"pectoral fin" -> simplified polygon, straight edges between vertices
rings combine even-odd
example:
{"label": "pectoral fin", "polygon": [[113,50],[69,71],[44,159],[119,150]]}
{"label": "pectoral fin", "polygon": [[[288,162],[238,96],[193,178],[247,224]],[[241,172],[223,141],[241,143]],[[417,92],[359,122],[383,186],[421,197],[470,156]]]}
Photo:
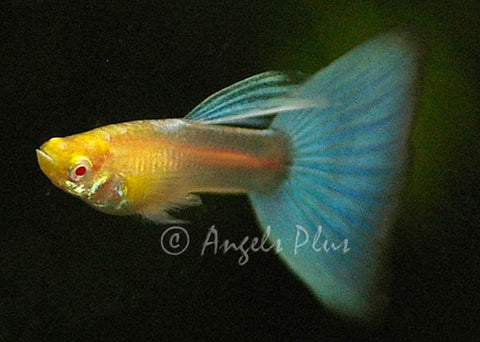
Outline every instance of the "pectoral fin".
{"label": "pectoral fin", "polygon": [[135,209],[135,213],[157,223],[180,223],[185,221],[175,218],[170,215],[170,211],[177,211],[188,207],[201,205],[201,200],[199,196],[183,191],[179,185],[178,177],[171,175],[150,175],[152,176],[130,177],[126,177],[127,193],[128,200]]}
{"label": "pectoral fin", "polygon": [[155,202],[138,212],[144,217],[159,224],[172,224],[185,223],[189,221],[176,218],[172,216],[169,212],[173,211],[177,211],[191,206],[198,206],[202,204],[200,197],[197,195],[191,194],[187,194],[186,196],[178,198],[174,200],[166,202],[160,205],[156,205]]}

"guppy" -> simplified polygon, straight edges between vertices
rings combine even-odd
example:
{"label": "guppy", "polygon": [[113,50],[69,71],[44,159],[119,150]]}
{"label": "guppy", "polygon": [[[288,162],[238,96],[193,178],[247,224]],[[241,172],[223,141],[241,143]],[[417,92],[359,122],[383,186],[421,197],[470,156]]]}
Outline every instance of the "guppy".
{"label": "guppy", "polygon": [[[120,215],[138,214],[158,223],[178,222],[171,214],[173,210],[201,204],[198,193],[244,193],[248,195],[262,229],[271,229],[271,239],[281,239],[283,252],[279,254],[286,263],[324,304],[335,312],[366,321],[381,316],[388,303],[385,276],[385,253],[389,231],[398,210],[398,196],[404,179],[418,70],[419,50],[406,29],[396,29],[372,39],[354,49],[311,77],[299,73],[267,72],[245,79],[210,96],[182,119],[148,120],[114,124],[62,138],[51,138],[36,151],[41,170],[58,187],[106,213]],[[319,252],[307,248],[294,253],[295,227],[301,227],[314,236],[320,226],[325,237],[331,241],[349,241],[349,253]]]}

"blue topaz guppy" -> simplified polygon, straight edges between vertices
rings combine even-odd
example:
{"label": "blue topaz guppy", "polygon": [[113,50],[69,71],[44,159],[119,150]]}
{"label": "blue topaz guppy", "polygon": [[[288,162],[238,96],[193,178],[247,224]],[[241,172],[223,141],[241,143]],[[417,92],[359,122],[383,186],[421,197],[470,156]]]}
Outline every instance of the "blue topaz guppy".
{"label": "blue topaz guppy", "polygon": [[[138,214],[156,222],[169,223],[177,221],[169,214],[174,209],[200,204],[199,193],[247,193],[262,228],[270,227],[272,239],[281,239],[283,247],[281,257],[323,303],[336,312],[360,319],[368,319],[378,316],[387,305],[388,297],[382,285],[384,278],[384,255],[388,233],[394,219],[406,164],[419,52],[406,31],[399,29],[377,37],[361,45],[309,78],[296,73],[266,72],[237,83],[209,97],[182,119],[136,121],[111,125],[63,138],[53,138],[41,146],[37,153],[40,167],[55,185],[107,213],[121,215]],[[349,253],[321,253],[305,248],[294,254],[295,229],[298,225],[314,236],[320,226],[326,239],[333,241],[349,240]]]}

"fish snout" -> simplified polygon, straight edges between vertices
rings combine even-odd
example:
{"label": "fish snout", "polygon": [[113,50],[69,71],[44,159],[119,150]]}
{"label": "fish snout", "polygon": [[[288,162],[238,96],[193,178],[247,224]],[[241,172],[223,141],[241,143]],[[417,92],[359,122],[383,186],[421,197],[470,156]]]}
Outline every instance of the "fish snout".
{"label": "fish snout", "polygon": [[56,168],[56,163],[54,159],[48,154],[41,149],[36,149],[37,160],[41,170],[50,178],[52,177]]}

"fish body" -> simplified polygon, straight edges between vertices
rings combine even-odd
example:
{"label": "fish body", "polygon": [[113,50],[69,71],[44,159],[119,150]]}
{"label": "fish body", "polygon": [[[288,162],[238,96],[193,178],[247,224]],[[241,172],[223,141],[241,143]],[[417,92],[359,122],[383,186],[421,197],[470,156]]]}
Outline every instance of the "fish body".
{"label": "fish body", "polygon": [[[206,192],[223,193],[245,193],[255,191],[266,191],[285,178],[288,168],[288,139],[282,132],[269,130],[258,130],[224,126],[207,125],[178,119],[142,120],[105,126],[65,138],[54,138],[42,145],[37,152],[40,168],[57,186],[80,198],[101,211],[118,215],[139,214],[158,222],[172,222],[173,218],[168,214],[168,210],[199,204],[199,197],[193,194]],[[77,167],[88,168],[81,182],[75,182]]]}
{"label": "fish body", "polygon": [[[168,223],[177,221],[170,214],[172,210],[200,204],[199,193],[245,193],[249,198],[261,227],[270,232],[270,239],[282,241],[281,257],[291,269],[327,307],[338,313],[357,319],[368,320],[381,317],[388,304],[385,252],[388,246],[388,237],[398,209],[398,200],[408,160],[407,156],[420,53],[408,30],[396,29],[362,44],[312,76],[279,72],[268,72],[250,77],[212,95],[195,108],[183,119],[137,121],[111,125],[63,138],[53,138],[36,150],[40,167],[56,186],[80,198],[99,210],[112,214],[127,215],[138,214],[156,222]],[[314,244],[297,253],[296,234],[299,230],[312,236],[321,231],[323,238],[339,243],[348,240],[348,253],[319,253]]]}

